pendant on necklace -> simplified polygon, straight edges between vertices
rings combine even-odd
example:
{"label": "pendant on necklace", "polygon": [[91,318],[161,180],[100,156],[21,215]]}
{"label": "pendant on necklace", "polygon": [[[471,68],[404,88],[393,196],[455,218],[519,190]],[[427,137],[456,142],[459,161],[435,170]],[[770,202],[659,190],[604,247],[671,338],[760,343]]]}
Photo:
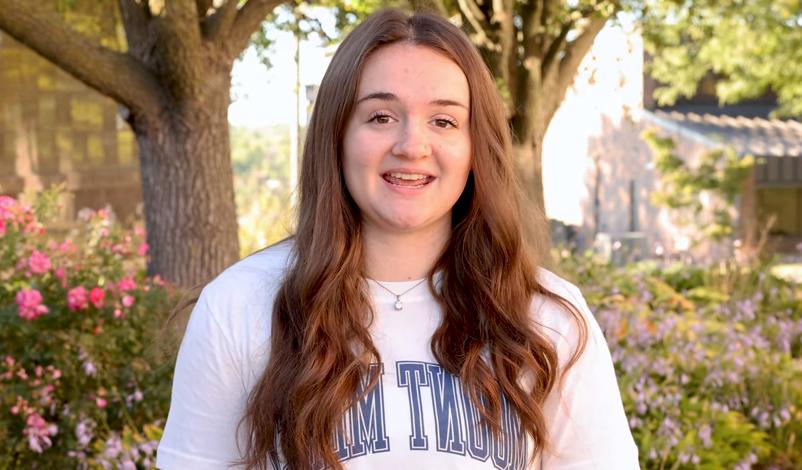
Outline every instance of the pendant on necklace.
{"label": "pendant on necklace", "polygon": [[401,300],[400,301],[400,296],[397,296],[397,299],[394,305],[395,310],[399,311],[402,310],[403,310],[403,304]]}

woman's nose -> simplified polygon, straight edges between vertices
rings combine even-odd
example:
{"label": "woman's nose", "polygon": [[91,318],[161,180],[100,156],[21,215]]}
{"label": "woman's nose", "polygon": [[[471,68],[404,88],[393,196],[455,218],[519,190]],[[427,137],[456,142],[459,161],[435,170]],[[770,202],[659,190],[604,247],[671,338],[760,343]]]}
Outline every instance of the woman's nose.
{"label": "woman's nose", "polygon": [[425,124],[408,121],[404,126],[397,140],[392,149],[392,153],[396,156],[412,159],[416,159],[425,157],[431,155],[431,145],[429,141]]}

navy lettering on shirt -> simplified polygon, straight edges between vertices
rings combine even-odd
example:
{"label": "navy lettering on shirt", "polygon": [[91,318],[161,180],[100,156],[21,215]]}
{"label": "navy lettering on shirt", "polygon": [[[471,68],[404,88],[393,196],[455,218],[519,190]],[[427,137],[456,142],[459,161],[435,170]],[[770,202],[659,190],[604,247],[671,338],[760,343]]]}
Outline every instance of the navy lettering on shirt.
{"label": "navy lettering on shirt", "polygon": [[[369,452],[373,453],[386,452],[390,450],[390,443],[386,433],[386,427],[382,376],[384,372],[383,365],[370,364],[370,374],[376,373],[377,368],[381,374],[376,386],[360,400],[352,406],[350,413],[352,442],[350,448],[350,457],[358,457]],[[362,395],[369,384],[366,377],[357,391],[358,395]]]}
{"label": "navy lettering on shirt", "polygon": [[425,368],[425,364],[420,362],[413,362],[399,361],[396,365],[398,386],[407,388],[409,401],[411,432],[409,439],[411,450],[428,450],[428,437],[425,435],[421,394],[420,388],[429,386],[428,376]]}
{"label": "navy lettering on shirt", "polygon": [[465,444],[461,429],[463,428],[465,419],[458,406],[460,397],[462,393],[458,391],[458,380],[454,375],[447,372],[439,364],[426,364],[427,369],[430,379],[432,401],[436,426],[437,448],[438,452],[446,452],[465,456]]}
{"label": "navy lettering on shirt", "polygon": [[[482,462],[491,461],[494,468],[509,470],[526,468],[527,444],[519,417],[507,399],[502,398],[501,434],[497,436],[492,433],[488,425],[482,421],[480,412],[464,391],[459,378],[442,368],[439,364],[415,361],[396,361],[397,387],[406,389],[408,399],[409,433],[408,440],[409,450],[422,452],[433,451],[458,455]],[[345,413],[332,442],[337,457],[342,461],[366,455],[391,451],[390,438],[387,434],[383,376],[385,367],[380,364],[371,364],[371,373],[378,371],[380,375],[376,386]],[[434,414],[434,436],[428,435],[424,425],[425,389],[427,389]],[[361,383],[358,393],[363,394],[368,382],[367,378]],[[434,439],[436,449],[429,450],[429,437]]]}

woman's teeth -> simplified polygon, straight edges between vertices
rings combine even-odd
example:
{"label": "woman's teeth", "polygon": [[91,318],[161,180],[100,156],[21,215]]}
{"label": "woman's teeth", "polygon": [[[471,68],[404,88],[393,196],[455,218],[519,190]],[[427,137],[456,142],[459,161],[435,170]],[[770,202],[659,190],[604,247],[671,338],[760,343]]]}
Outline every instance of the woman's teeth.
{"label": "woman's teeth", "polygon": [[417,188],[422,187],[432,181],[434,177],[422,174],[402,173],[397,173],[389,173],[384,175],[385,180],[392,184],[400,186]]}
{"label": "woman's teeth", "polygon": [[422,174],[400,173],[389,173],[389,176],[396,178],[407,180],[419,180],[428,178],[428,176]]}

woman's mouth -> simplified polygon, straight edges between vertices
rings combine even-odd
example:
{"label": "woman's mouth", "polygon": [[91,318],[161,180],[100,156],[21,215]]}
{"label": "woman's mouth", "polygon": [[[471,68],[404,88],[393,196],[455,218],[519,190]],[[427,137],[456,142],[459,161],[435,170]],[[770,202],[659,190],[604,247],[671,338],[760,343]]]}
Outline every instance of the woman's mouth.
{"label": "woman's mouth", "polygon": [[396,186],[411,188],[420,188],[425,186],[435,179],[435,176],[413,173],[390,172],[382,175],[383,178],[389,183]]}

